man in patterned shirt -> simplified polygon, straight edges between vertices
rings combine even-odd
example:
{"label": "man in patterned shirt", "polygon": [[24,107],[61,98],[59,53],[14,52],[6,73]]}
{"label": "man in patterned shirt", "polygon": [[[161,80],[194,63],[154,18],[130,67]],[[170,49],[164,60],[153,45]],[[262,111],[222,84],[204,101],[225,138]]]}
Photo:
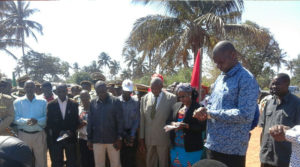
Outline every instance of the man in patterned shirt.
{"label": "man in patterned shirt", "polygon": [[202,121],[207,119],[207,140],[205,146],[207,149],[207,158],[216,160],[222,162],[228,166],[233,167],[245,167],[245,156],[248,145],[250,128],[254,117],[257,105],[257,100],[259,93],[259,87],[253,75],[238,62],[237,53],[233,45],[227,41],[221,41],[213,48],[213,59],[217,66],[222,72],[220,76],[217,79],[212,87],[212,92],[210,98],[209,97],[207,107],[202,107],[194,112],[194,117]]}

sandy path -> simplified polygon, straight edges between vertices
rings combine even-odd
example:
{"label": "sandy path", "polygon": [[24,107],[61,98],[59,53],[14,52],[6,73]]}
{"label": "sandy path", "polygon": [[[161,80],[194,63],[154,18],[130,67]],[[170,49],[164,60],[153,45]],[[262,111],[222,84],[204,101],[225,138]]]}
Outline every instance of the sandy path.
{"label": "sandy path", "polygon": [[[247,152],[246,161],[246,167],[260,167],[259,155],[260,145],[260,138],[261,128],[256,128],[252,131],[251,132],[251,137],[248,150]],[[48,167],[51,167],[51,162],[48,153]]]}

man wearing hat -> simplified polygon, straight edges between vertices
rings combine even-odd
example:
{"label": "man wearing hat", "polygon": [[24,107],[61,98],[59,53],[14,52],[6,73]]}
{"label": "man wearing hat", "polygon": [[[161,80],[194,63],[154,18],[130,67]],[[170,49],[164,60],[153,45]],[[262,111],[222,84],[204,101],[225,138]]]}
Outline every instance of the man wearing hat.
{"label": "man wearing hat", "polygon": [[13,102],[13,98],[10,96],[4,93],[7,89],[9,84],[6,80],[2,79],[0,81],[0,135],[11,135],[11,131],[9,130],[9,126],[12,122],[14,118]]}
{"label": "man wearing hat", "polygon": [[31,78],[27,75],[25,75],[23,76],[18,79],[17,80],[18,85],[17,90],[17,91],[12,93],[11,96],[15,98],[16,99],[20,97],[23,97],[25,95],[24,86],[25,82]]}
{"label": "man wearing hat", "polygon": [[135,161],[136,163],[137,142],[136,137],[140,119],[139,118],[140,114],[139,113],[139,104],[138,99],[131,96],[133,92],[133,83],[131,80],[127,79],[123,81],[122,86],[122,94],[119,98],[121,102],[123,110],[123,126],[124,130],[123,135],[123,146],[120,153],[121,155],[121,161],[122,167],[135,167],[136,165]]}
{"label": "man wearing hat", "polygon": [[122,81],[120,80],[116,80],[115,83],[115,87],[114,87],[116,95],[114,96],[118,97],[121,96],[122,92]]}

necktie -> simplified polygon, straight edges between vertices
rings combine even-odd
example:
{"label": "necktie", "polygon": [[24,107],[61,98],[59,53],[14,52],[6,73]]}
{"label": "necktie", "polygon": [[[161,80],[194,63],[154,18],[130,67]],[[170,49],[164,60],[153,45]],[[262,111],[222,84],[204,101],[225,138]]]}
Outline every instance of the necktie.
{"label": "necktie", "polygon": [[156,108],[157,102],[158,97],[155,97],[155,101],[153,107],[152,108],[151,115],[151,119],[155,119],[154,118],[156,112]]}

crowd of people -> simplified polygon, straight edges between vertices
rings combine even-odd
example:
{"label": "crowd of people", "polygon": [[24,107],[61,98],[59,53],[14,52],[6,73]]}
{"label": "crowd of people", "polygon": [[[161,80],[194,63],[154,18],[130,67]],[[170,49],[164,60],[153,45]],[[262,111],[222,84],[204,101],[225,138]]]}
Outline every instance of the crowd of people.
{"label": "crowd of people", "polygon": [[[32,81],[28,76],[18,79],[20,89],[11,94],[11,84],[5,79],[0,79],[0,136],[10,135],[19,138],[14,141],[13,137],[0,137],[0,164],[17,164],[25,166],[47,167],[47,149],[49,153],[52,167],[109,167],[201,167],[211,166],[218,167],[245,167],[246,153],[251,135],[250,131],[258,125],[262,127],[260,159],[262,167],[300,167],[300,99],[289,92],[290,77],[286,74],[280,72],[272,80],[270,86],[270,94],[264,97],[260,97],[260,89],[255,77],[238,62],[237,53],[233,45],[228,41],[221,41],[213,48],[213,60],[222,72],[218,77],[206,98],[199,96],[198,92],[188,83],[175,84],[175,89],[165,89],[163,78],[160,74],[154,74],[151,79],[150,86],[134,84],[131,80],[127,79],[118,84],[110,84],[105,81],[105,77],[99,73],[93,74],[93,82],[85,81],[71,87],[64,83],[54,85],[49,82],[39,83]],[[25,154],[29,157],[29,161],[24,161]],[[28,155],[28,151],[32,151],[32,157]],[[13,149],[16,153],[12,155]],[[27,153],[17,153],[19,151]]]}

